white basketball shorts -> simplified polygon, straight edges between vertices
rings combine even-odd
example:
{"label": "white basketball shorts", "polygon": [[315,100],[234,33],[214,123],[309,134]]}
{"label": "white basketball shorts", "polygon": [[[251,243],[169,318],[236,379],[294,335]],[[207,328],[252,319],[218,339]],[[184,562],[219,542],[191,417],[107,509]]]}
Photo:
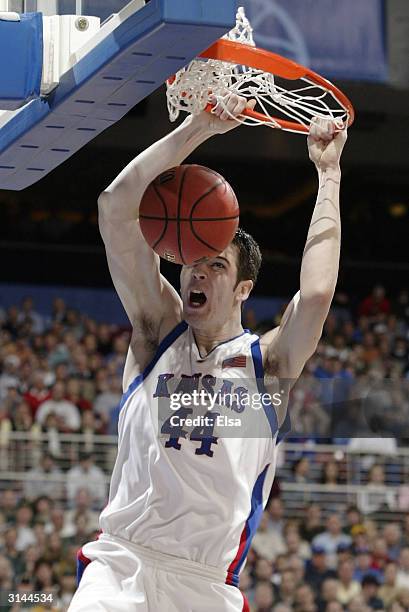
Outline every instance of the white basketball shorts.
{"label": "white basketball shorts", "polygon": [[103,533],[99,539],[84,546],[78,557],[86,567],[83,571],[79,586],[69,607],[69,612],[244,612],[249,610],[246,599],[238,588],[224,583],[226,572],[218,569],[141,547],[123,539]]}

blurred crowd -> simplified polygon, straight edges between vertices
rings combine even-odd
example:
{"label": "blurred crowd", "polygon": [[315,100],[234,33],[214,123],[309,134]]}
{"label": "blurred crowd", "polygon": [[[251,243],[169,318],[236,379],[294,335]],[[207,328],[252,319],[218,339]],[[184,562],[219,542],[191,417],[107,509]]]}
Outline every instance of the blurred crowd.
{"label": "blurred crowd", "polygon": [[[409,435],[409,291],[403,288],[393,300],[387,297],[384,288],[378,284],[363,301],[356,303],[346,293],[340,292],[336,294],[324,327],[323,334],[315,353],[307,363],[302,375],[293,390],[291,398],[291,435],[297,438],[345,442],[352,438],[379,437],[392,439],[403,446]],[[257,323],[250,311],[248,324],[260,334],[280,322],[281,311],[273,321]]]}
{"label": "blurred crowd", "polygon": [[[61,434],[83,434],[84,441],[99,435],[116,435],[122,386],[121,378],[130,339],[130,330],[96,322],[56,297],[49,315],[38,312],[29,296],[18,305],[0,310],[0,462],[10,432],[25,432],[34,435],[47,434],[47,445],[42,447],[35,464],[20,464],[19,469],[27,475],[20,488],[2,481],[0,507],[0,605],[4,605],[4,594],[12,591],[53,593],[54,603],[9,604],[5,610],[65,610],[75,589],[75,558],[78,547],[98,534],[98,515],[106,501],[110,467],[102,465],[84,442],[65,464]],[[288,520],[281,497],[273,493],[252,546],[240,586],[249,599],[251,612],[366,612],[372,610],[409,611],[409,518],[386,526],[377,522],[374,514],[380,507],[392,510],[409,508],[409,495],[406,490],[406,504],[378,488],[385,482],[385,468],[373,461],[368,472],[368,485],[374,485],[376,495],[360,495],[357,506],[346,509],[344,515],[327,515],[319,499],[303,507],[303,521]],[[364,448],[367,439],[372,452],[405,444],[409,431],[409,291],[403,290],[391,300],[380,285],[353,309],[347,294],[337,293],[316,353],[309,361],[291,396],[291,440],[350,443]],[[294,458],[289,479],[297,484],[312,481],[308,457]],[[336,461],[327,461],[321,482],[338,484],[347,480]],[[246,312],[246,325],[259,334],[278,322],[281,312],[274,321],[259,322],[250,309]]]}
{"label": "blurred crowd", "polygon": [[240,587],[248,598],[251,612],[370,612],[374,610],[393,612],[407,612],[409,608],[409,514],[401,524],[393,522],[382,526],[371,519],[365,518],[355,505],[346,507],[343,514],[332,513],[324,519],[321,505],[313,503],[304,508],[304,519],[300,521],[286,520],[286,508],[279,497],[272,497],[263,516],[250,550],[247,564],[241,575]]}

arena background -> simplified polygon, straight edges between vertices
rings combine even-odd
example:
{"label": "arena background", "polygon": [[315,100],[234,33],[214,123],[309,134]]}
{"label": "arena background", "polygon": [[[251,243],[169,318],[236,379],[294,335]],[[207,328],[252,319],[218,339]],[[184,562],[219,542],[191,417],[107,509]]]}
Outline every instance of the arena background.
{"label": "arena background", "polygon": [[[271,49],[281,44],[294,58],[301,56],[337,82],[353,102],[357,113],[342,160],[342,252],[338,288],[319,349],[307,365],[292,397],[292,432],[283,446],[271,500],[251,550],[241,585],[249,598],[252,611],[330,612],[380,609],[396,612],[409,609],[409,449],[409,293],[408,231],[409,227],[409,124],[408,7],[406,1],[359,0],[334,3],[323,0],[303,3],[248,0],[245,8],[261,24],[256,33],[264,43],[271,34]],[[98,229],[96,201],[100,192],[136,154],[170,130],[163,87],[133,109],[128,115],[40,182],[21,192],[0,191],[0,585],[3,609],[24,609],[5,605],[4,594],[10,591],[54,591],[53,609],[65,610],[75,587],[75,550],[96,534],[98,511],[104,506],[114,457],[121,370],[129,337],[129,325],[113,290]],[[257,333],[278,322],[282,308],[298,289],[300,261],[317,188],[315,171],[308,159],[305,138],[262,128],[242,128],[204,143],[187,161],[206,165],[222,173],[236,190],[241,208],[241,224],[258,239],[265,257],[261,277],[245,312],[245,324]],[[51,397],[71,418],[38,417],[41,405]],[[178,287],[178,268],[164,263],[165,275]],[[345,38],[335,48],[334,31]],[[360,27],[355,39],[352,21]]]}

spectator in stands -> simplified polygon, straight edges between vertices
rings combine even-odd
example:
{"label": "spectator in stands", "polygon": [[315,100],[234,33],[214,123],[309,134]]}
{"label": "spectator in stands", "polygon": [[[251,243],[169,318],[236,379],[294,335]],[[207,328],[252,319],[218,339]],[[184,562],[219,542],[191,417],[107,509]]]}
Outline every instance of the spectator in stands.
{"label": "spectator in stands", "polygon": [[255,590],[254,599],[254,612],[270,612],[274,603],[274,594],[272,585],[267,581],[260,581],[256,586]]}
{"label": "spectator in stands", "polygon": [[388,509],[392,509],[396,507],[396,497],[394,491],[388,490],[385,486],[385,476],[383,466],[379,464],[375,464],[371,468],[369,473],[368,482],[363,489],[359,491],[357,499],[358,506],[361,512],[365,514],[370,514],[386,508]]}
{"label": "spectator in stands", "polygon": [[21,398],[16,387],[11,386],[7,388],[7,392],[6,396],[0,404],[0,429],[3,431],[7,439],[7,435],[12,429],[12,422],[11,417],[16,411],[17,407],[21,400]]}
{"label": "spectator in stands", "polygon": [[17,530],[14,526],[10,526],[4,533],[4,539],[3,546],[1,550],[2,554],[9,560],[12,565],[15,575],[18,575],[22,573],[24,568],[24,562],[20,551],[18,551],[16,547],[17,539]]}
{"label": "spectator in stands", "polygon": [[284,521],[283,519],[284,515],[284,507],[282,502],[279,497],[274,497],[268,502],[267,509],[270,516],[269,529],[283,539]]}
{"label": "spectator in stands", "polygon": [[94,445],[92,441],[93,436],[98,435],[102,430],[102,421],[98,419],[92,411],[86,411],[81,414],[81,426],[79,432],[87,436],[87,448],[93,448]]}
{"label": "spectator in stands", "polygon": [[402,541],[402,545],[405,547],[409,547],[409,513],[406,513],[404,517],[403,518],[403,528]]}
{"label": "spectator in stands", "polygon": [[47,535],[44,523],[35,519],[34,521],[33,528],[35,534],[37,545],[42,554],[46,550],[47,542]]}
{"label": "spectator in stands", "polygon": [[61,471],[55,464],[54,458],[50,453],[46,452],[41,457],[39,466],[33,468],[27,472],[27,479],[24,483],[24,495],[27,499],[32,500],[39,496],[44,495],[52,499],[59,499],[62,495],[62,475]]}
{"label": "spectator in stands", "polygon": [[71,536],[63,538],[64,546],[66,548],[69,546],[74,546],[78,549],[87,542],[96,538],[92,538],[92,532],[89,531],[87,521],[87,517],[82,513],[77,512],[74,517],[74,528],[73,533]]}
{"label": "spectator in stands", "polygon": [[7,308],[7,314],[5,320],[2,325],[3,330],[8,332],[12,340],[14,340],[18,337],[20,329],[20,324],[18,320],[19,316],[19,312],[17,307],[14,305]]}
{"label": "spectator in stands", "polygon": [[337,552],[337,560],[336,564],[339,568],[339,564],[343,561],[346,560],[350,560],[352,556],[352,547],[346,543],[345,542],[341,542],[337,547],[336,554]]}
{"label": "spectator in stands", "polygon": [[376,576],[372,575],[366,575],[362,580],[361,585],[362,593],[361,591],[362,597],[366,605],[367,605],[373,610],[384,610],[384,604],[382,600],[379,596],[379,590],[380,582]]}
{"label": "spectator in stands", "polygon": [[294,608],[295,612],[317,612],[317,606],[315,601],[315,597],[314,593],[311,588],[308,584],[300,584],[297,588],[295,593],[294,604]]}
{"label": "spectator in stands", "polygon": [[82,414],[83,412],[92,410],[92,403],[83,396],[83,390],[84,386],[83,382],[76,378],[70,377],[67,382],[66,387],[66,399],[76,405]]}
{"label": "spectator in stands", "polygon": [[106,379],[100,386],[100,393],[96,396],[94,404],[94,409],[103,421],[105,428],[107,427],[110,420],[111,413],[114,408],[119,405],[122,395],[122,383],[119,376],[113,376],[110,380]]}
{"label": "spectator in stands", "polygon": [[327,605],[324,612],[344,612],[344,607],[337,601],[332,601],[327,604]]}
{"label": "spectator in stands", "polygon": [[341,480],[339,468],[338,463],[334,460],[327,460],[322,466],[322,471],[320,480],[321,484],[332,485],[336,485],[341,484],[342,480]]}
{"label": "spectator in stands", "polygon": [[270,521],[270,517],[269,513],[265,511],[262,516],[258,529],[252,541],[252,548],[259,556],[264,558],[269,561],[273,561],[277,556],[285,551],[285,546],[282,537],[277,535],[273,530],[269,528]]}
{"label": "spectator in stands", "polygon": [[272,608],[272,612],[292,612],[292,611],[291,607],[286,604],[282,603],[278,603]]}
{"label": "spectator in stands", "polygon": [[71,468],[67,473],[67,498],[73,506],[78,489],[87,489],[91,495],[93,506],[98,509],[102,509],[106,500],[106,479],[102,470],[94,464],[94,460],[91,454],[85,452],[80,454],[79,464]]}
{"label": "spectator in stands", "polygon": [[19,385],[19,379],[18,372],[20,365],[20,361],[19,357],[15,354],[9,354],[3,359],[2,372],[0,375],[0,402],[6,398],[9,387],[10,388],[18,389]]}
{"label": "spectator in stands", "polygon": [[311,548],[311,559],[306,561],[305,580],[314,590],[316,594],[320,593],[323,582],[329,578],[336,578],[337,576],[335,570],[328,569],[327,563],[326,552],[324,548],[320,546],[314,545]]}
{"label": "spectator in stands", "polygon": [[16,550],[22,552],[28,545],[35,544],[36,540],[32,527],[33,512],[31,507],[26,501],[22,500],[17,508],[15,520],[15,526],[17,531]]}
{"label": "spectator in stands", "polygon": [[398,592],[397,581],[397,564],[393,562],[389,562],[386,566],[384,572],[384,580],[382,585],[379,590],[378,595],[382,599],[385,608],[388,608],[396,598]]}
{"label": "spectator in stands", "polygon": [[366,604],[361,594],[356,596],[350,601],[348,608],[347,607],[348,612],[372,612],[372,609],[368,606]]}
{"label": "spectator in stands", "polygon": [[366,576],[373,576],[380,582],[384,574],[379,569],[372,567],[372,559],[369,548],[363,548],[355,550],[356,557],[354,574],[353,575],[354,579],[360,583],[362,583],[363,578]]}
{"label": "spectator in stands", "polygon": [[54,569],[56,569],[55,565],[62,559],[64,554],[63,547],[63,543],[60,534],[53,532],[48,536],[47,549],[43,555],[43,559],[53,565]]}
{"label": "spectator in stands", "polygon": [[59,576],[60,595],[60,599],[61,603],[63,609],[68,609],[70,603],[72,599],[77,587],[76,580],[76,576],[68,571]]}
{"label": "spectator in stands", "polygon": [[36,420],[40,425],[44,424],[48,415],[53,414],[57,417],[60,431],[67,433],[76,431],[80,428],[81,422],[79,410],[73,403],[65,399],[65,386],[62,382],[58,382],[52,387],[51,399],[47,400],[41,404],[36,414]]}
{"label": "spectator in stands", "polygon": [[11,488],[5,488],[2,492],[0,506],[0,510],[4,517],[5,523],[14,523],[18,502],[17,494],[15,490]]}
{"label": "spectator in stands", "polygon": [[51,395],[49,390],[45,383],[45,374],[42,370],[37,370],[33,375],[32,380],[32,384],[28,391],[24,394],[24,398],[30,406],[32,413],[33,417],[34,417],[40,404],[49,399],[50,399]]}
{"label": "spectator in stands", "polygon": [[371,294],[364,299],[359,306],[358,311],[359,316],[365,316],[374,319],[377,315],[382,314],[389,314],[391,307],[390,301],[385,297],[385,288],[381,285],[376,285],[373,289]]}
{"label": "spectator in stands", "polygon": [[298,524],[290,522],[286,526],[284,532],[284,536],[287,554],[291,555],[295,555],[299,557],[304,560],[309,559],[311,555],[310,547],[308,543],[300,539]]}
{"label": "spectator in stands", "polygon": [[33,511],[37,521],[41,521],[45,525],[49,527],[51,523],[51,513],[53,505],[52,501],[47,495],[41,495],[33,500]]}
{"label": "spectator in stands", "polygon": [[300,534],[303,539],[309,542],[311,542],[315,536],[323,531],[321,509],[318,504],[312,503],[307,506],[304,513],[304,519],[300,526]]}
{"label": "spectator in stands", "polygon": [[10,415],[12,416],[13,431],[28,432],[31,430],[33,423],[33,419],[30,407],[26,401],[22,400],[16,406],[14,414]]}
{"label": "spectator in stands", "polygon": [[293,572],[288,570],[284,570],[281,575],[281,581],[278,588],[276,593],[278,601],[285,603],[288,605],[293,606],[295,597],[295,593],[297,585],[296,582],[295,577]]}
{"label": "spectator in stands", "polygon": [[114,329],[110,326],[103,323],[98,325],[97,334],[97,349],[99,353],[105,357],[112,353],[112,338]]}
{"label": "spectator in stands", "polygon": [[360,583],[353,579],[354,568],[352,560],[344,560],[339,564],[338,571],[338,578],[339,580],[337,592],[337,599],[343,606],[347,606],[355,596],[359,594],[361,590]]}
{"label": "spectator in stands", "polygon": [[409,609],[409,588],[405,587],[403,587],[399,589],[396,600],[397,602],[401,607],[404,612],[407,612]]}
{"label": "spectator in stands", "polygon": [[31,577],[34,575],[34,571],[36,563],[40,557],[43,551],[38,547],[37,543],[27,546],[23,553],[24,569],[24,574]]}
{"label": "spectator in stands", "polygon": [[52,308],[52,321],[61,323],[66,324],[67,322],[67,307],[64,300],[60,297],[56,297],[53,301]]}
{"label": "spectator in stands", "polygon": [[333,602],[338,602],[337,597],[338,586],[339,584],[337,579],[327,578],[322,583],[320,595],[318,601],[318,606],[319,612],[325,612],[329,604]]}
{"label": "spectator in stands", "polygon": [[363,529],[363,520],[362,515],[357,506],[352,505],[348,506],[345,513],[346,519],[345,531],[352,536],[354,531],[356,533],[357,529]]}
{"label": "spectator in stands", "polygon": [[389,559],[393,561],[397,561],[399,557],[402,546],[402,531],[400,525],[397,523],[389,523],[384,526],[382,533],[383,537],[385,540],[387,548],[387,554]]}
{"label": "spectator in stands", "polygon": [[76,350],[73,356],[73,369],[72,373],[75,377],[84,381],[92,380],[93,376],[92,372],[89,366],[89,358],[81,347]]}
{"label": "spectator in stands", "polygon": [[[86,528],[89,533],[99,529],[99,512],[92,510],[92,498],[88,489],[84,488],[76,489],[74,508],[65,512],[64,517],[64,527],[62,533],[62,537],[72,537],[75,533],[75,522],[78,515],[83,515],[86,522]],[[271,566],[270,568],[270,575],[271,573]]]}
{"label": "spectator in stands", "polygon": [[47,534],[54,532],[61,533],[64,527],[65,518],[64,509],[60,506],[54,505],[51,510],[50,515],[50,522],[45,524],[45,530]]}
{"label": "spectator in stands", "polygon": [[31,323],[30,324],[32,333],[37,334],[43,334],[45,327],[45,319],[40,313],[35,310],[33,298],[28,296],[23,299],[21,305],[21,309],[18,315],[17,321],[21,325],[27,322]]}
{"label": "spectator in stands", "polygon": [[15,584],[15,573],[12,564],[8,558],[4,554],[0,554],[0,597],[4,600],[5,594],[13,591]]}
{"label": "spectator in stands", "polygon": [[310,481],[309,473],[310,467],[309,459],[306,457],[302,457],[295,461],[292,467],[292,476],[291,481],[298,484],[302,484],[306,483]]}
{"label": "spectator in stands", "polygon": [[409,589],[409,548],[406,547],[401,550],[399,558],[399,568],[397,573],[396,584],[398,588],[404,588]]}
{"label": "spectator in stands", "polygon": [[330,568],[334,568],[336,564],[336,553],[338,545],[342,543],[350,546],[352,541],[350,537],[342,532],[342,525],[340,517],[338,514],[331,514],[326,521],[326,530],[315,537],[312,542],[313,546],[317,546],[322,548],[326,551],[328,567]]}
{"label": "spectator in stands", "polygon": [[52,588],[58,586],[58,580],[53,570],[52,564],[48,562],[43,558],[40,558],[36,563],[34,570],[34,588],[36,592],[43,592],[47,588]]}
{"label": "spectator in stands", "polygon": [[382,571],[386,565],[389,560],[388,556],[386,543],[384,538],[380,537],[375,537],[377,538],[372,539],[372,566]]}
{"label": "spectator in stands", "polygon": [[256,561],[254,568],[254,576],[256,579],[256,581],[261,581],[266,580],[272,582],[273,569],[272,562],[267,560],[268,559],[260,558]]}

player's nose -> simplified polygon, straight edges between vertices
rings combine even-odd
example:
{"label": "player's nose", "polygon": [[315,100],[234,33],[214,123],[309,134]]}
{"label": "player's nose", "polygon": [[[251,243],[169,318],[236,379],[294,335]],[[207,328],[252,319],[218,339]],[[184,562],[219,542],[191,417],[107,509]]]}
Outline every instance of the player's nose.
{"label": "player's nose", "polygon": [[206,278],[207,276],[206,269],[204,265],[205,264],[195,264],[192,270],[192,277],[196,280],[202,280]]}

